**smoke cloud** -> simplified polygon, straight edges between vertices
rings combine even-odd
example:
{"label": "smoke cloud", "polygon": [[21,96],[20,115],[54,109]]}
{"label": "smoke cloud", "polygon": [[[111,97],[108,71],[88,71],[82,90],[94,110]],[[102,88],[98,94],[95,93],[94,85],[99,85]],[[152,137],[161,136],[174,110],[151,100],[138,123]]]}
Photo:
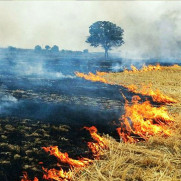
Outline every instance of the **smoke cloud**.
{"label": "smoke cloud", "polygon": [[90,25],[96,21],[105,20],[115,23],[120,26],[125,30],[124,37],[125,44],[120,48],[113,50],[115,52],[126,58],[147,58],[151,57],[164,58],[179,58],[181,44],[180,40],[181,36],[181,26],[179,25],[181,14],[180,10],[181,6],[181,2],[177,1],[146,1],[119,1],[115,2],[99,1],[85,2],[81,1],[75,2],[77,1],[59,1],[43,2],[39,1],[15,2],[0,2],[0,6],[3,11],[0,11],[0,23],[1,27],[0,32],[0,46],[5,47],[10,45],[25,48],[32,48],[38,44],[42,46],[48,45],[52,46],[56,44],[62,49],[82,50],[87,48],[92,51],[102,51],[102,48],[92,48],[85,42],[86,38],[89,34],[88,29]]}

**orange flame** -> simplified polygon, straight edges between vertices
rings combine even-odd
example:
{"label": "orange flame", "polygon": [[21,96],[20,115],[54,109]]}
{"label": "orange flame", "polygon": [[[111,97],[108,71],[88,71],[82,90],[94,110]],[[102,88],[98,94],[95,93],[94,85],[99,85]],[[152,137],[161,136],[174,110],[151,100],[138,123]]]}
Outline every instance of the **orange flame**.
{"label": "orange flame", "polygon": [[[75,167],[80,169],[85,167],[92,163],[94,161],[87,158],[82,158],[78,160],[75,160],[71,158],[69,158],[68,153],[63,153],[58,150],[58,146],[52,146],[48,147],[43,147],[44,151],[50,153],[50,155],[54,155],[60,162],[67,164],[70,166],[71,170],[69,169],[68,173],[61,168],[59,169],[61,170],[51,169],[50,170],[43,168],[43,169],[45,173],[43,176],[44,179],[51,179],[59,181],[66,181],[71,180],[73,172],[73,168],[75,168]],[[87,142],[89,147],[92,151],[95,158],[99,158],[99,157],[101,154],[103,149],[107,148],[106,144],[105,144],[106,142],[102,137],[97,134],[97,128],[93,126],[91,127],[83,127],[88,130],[89,130],[90,133],[92,138],[97,142],[95,143],[91,142]],[[78,170],[74,171],[75,172],[80,171]]]}
{"label": "orange flame", "polygon": [[[81,169],[87,166],[93,162],[93,160],[86,158],[80,158],[79,160],[75,160],[71,158],[69,158],[68,153],[63,153],[58,150],[58,146],[51,146],[49,147],[43,147],[43,150],[46,152],[50,153],[50,155],[54,155],[59,161],[70,166],[70,168],[68,171],[64,171],[60,166],[60,170],[54,169],[49,169],[49,170],[43,167],[42,168],[44,172],[43,179],[48,180],[64,181],[68,181],[72,180],[73,173],[75,172],[75,173],[79,171]],[[91,136],[96,142],[97,143],[92,142],[88,142],[88,145],[91,150],[92,150],[93,154],[97,160],[102,153],[103,149],[107,149],[106,140],[97,134],[97,128],[93,126],[91,127],[83,127],[90,132]],[[25,172],[21,181],[30,181],[32,180],[28,180],[28,176],[26,172]],[[34,181],[38,181],[39,180],[35,177]],[[43,162],[38,162],[41,164],[43,164]],[[79,168],[75,170],[74,168]]]}
{"label": "orange flame", "polygon": [[51,154],[49,155],[54,155],[60,162],[68,164],[72,167],[84,167],[93,162],[91,161],[93,160],[91,160],[87,158],[82,158],[78,160],[75,160],[71,158],[69,158],[68,153],[63,153],[58,150],[58,146],[52,146],[48,147],[43,147],[43,148],[45,152],[49,152]]}
{"label": "orange flame", "polygon": [[163,68],[159,65],[161,64],[157,64],[155,67],[155,65],[151,65],[145,66],[144,64],[140,70],[138,70],[135,66],[131,65],[131,69],[133,70],[128,70],[126,69],[122,72],[126,73],[130,73],[143,72],[157,70],[159,70]]}
{"label": "orange flame", "polygon": [[75,75],[78,77],[83,78],[87,80],[94,81],[92,82],[97,82],[108,83],[106,79],[103,77],[101,76],[105,75],[103,71],[103,73],[101,72],[96,72],[96,74],[94,74],[90,72],[87,74],[82,73],[78,72],[75,72]]}
{"label": "orange flame", "polygon": [[96,143],[92,142],[88,142],[88,146],[92,152],[94,157],[98,159],[103,153],[104,148],[105,149],[108,149],[107,143],[106,139],[97,134],[97,128],[94,126],[90,127],[84,127],[85,129],[89,131],[91,136],[94,140],[95,142],[96,140]]}
{"label": "orange flame", "polygon": [[[174,99],[170,97],[165,95],[158,90],[154,91],[151,89],[151,86],[142,86],[142,89],[138,90],[137,86],[135,85],[130,85],[126,86],[126,85],[119,84],[119,85],[124,87],[128,89],[130,91],[134,93],[136,93],[152,97],[152,98],[154,102],[163,103],[177,103],[177,100]],[[96,72],[96,74],[90,73],[86,74],[78,72],[75,72],[76,76],[95,82],[100,82],[113,85],[114,83],[111,82],[107,80],[103,77],[102,76],[106,74],[105,72],[101,73],[102,72]],[[157,66],[158,66],[157,70],[159,70],[160,65],[155,66],[150,65],[150,66],[147,67],[155,67],[155,70]],[[137,71],[137,69],[135,68],[132,69],[135,71]]]}
{"label": "orange flame", "polygon": [[44,168],[42,168],[45,173],[43,176],[43,179],[48,180],[53,180],[51,179],[58,181],[70,181],[72,177],[73,172],[70,170],[68,172],[64,171],[61,167],[60,170],[53,169],[55,168],[49,170]]}
{"label": "orange flame", "polygon": [[137,93],[148,96],[151,96],[153,101],[155,102],[162,103],[177,103],[177,100],[174,99],[166,95],[165,95],[158,90],[158,89],[155,91],[154,92],[151,88],[151,85],[146,86],[142,86],[142,87],[139,91],[137,86],[132,84],[132,85],[127,86],[128,90],[134,93]]}
{"label": "orange flame", "polygon": [[[29,178],[28,179],[28,175],[27,172],[23,172],[23,179],[22,177],[21,181],[31,181]],[[39,180],[36,176],[32,181],[38,181],[39,181]]]}
{"label": "orange flame", "polygon": [[163,135],[167,136],[171,135],[171,131],[166,127],[166,125],[170,125],[175,120],[169,116],[167,111],[165,107],[152,107],[152,106],[149,101],[146,101],[142,103],[139,103],[140,97],[138,96],[133,96],[132,101],[132,105],[129,105],[128,101],[126,101],[125,106],[125,113],[120,120],[121,122],[122,120],[121,127],[117,129],[117,131],[120,136],[123,140],[125,142],[131,142],[131,143],[139,141],[139,137],[145,140],[149,139],[150,136],[157,135]]}

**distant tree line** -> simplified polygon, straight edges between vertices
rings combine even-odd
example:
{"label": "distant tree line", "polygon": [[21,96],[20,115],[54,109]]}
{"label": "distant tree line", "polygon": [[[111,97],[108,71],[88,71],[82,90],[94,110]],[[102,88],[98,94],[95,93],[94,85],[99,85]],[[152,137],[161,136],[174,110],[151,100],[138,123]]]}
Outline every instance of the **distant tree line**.
{"label": "distant tree line", "polygon": [[44,49],[39,45],[36,45],[34,49],[35,52],[38,53],[44,52],[51,53],[51,52],[54,53],[78,53],[76,54],[85,53],[89,53],[88,49],[84,49],[83,51],[78,51],[66,50],[62,49],[64,50],[59,50],[59,47],[56,45],[55,45],[52,47],[51,47],[48,45],[46,45]]}
{"label": "distant tree line", "polygon": [[[54,53],[58,53],[59,51],[59,47],[56,45],[55,45],[52,47],[51,47],[48,45],[46,45],[44,50],[48,52],[49,51],[53,52]],[[43,51],[43,49],[40,45],[36,45],[34,49],[36,51],[34,52],[39,52]]]}
{"label": "distant tree line", "polygon": [[[90,46],[97,47],[101,47],[104,49],[105,53],[105,59],[108,59],[108,51],[112,50],[112,48],[116,48],[122,46],[124,43],[123,36],[124,30],[120,27],[113,23],[108,21],[98,21],[94,23],[89,27],[89,34],[91,34],[87,37],[86,42],[90,44]],[[84,54],[89,53],[88,49],[86,49],[82,51],[62,50],[59,50],[59,46],[55,45],[51,47],[48,45],[46,45],[43,49],[40,45],[36,45],[34,49],[35,54],[36,53],[46,54],[56,54],[60,53],[67,54],[74,54],[78,55],[84,53]],[[33,51],[30,49],[22,49],[10,46],[9,45],[8,49],[11,54],[18,53],[16,52],[22,51],[20,52],[27,51]]]}

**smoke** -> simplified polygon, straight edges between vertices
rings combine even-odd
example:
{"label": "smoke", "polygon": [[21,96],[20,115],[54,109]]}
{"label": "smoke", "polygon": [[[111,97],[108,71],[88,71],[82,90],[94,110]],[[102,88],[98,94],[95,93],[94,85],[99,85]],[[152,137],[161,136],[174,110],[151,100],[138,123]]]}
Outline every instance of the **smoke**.
{"label": "smoke", "polygon": [[12,70],[16,75],[23,76],[35,76],[40,78],[49,79],[64,79],[68,78],[70,79],[75,78],[75,76],[69,75],[64,75],[62,72],[58,71],[58,72],[53,69],[53,67],[51,70],[51,67],[47,67],[45,62],[44,62],[40,60],[36,61],[29,61],[31,62],[23,61],[18,61],[16,65],[11,68],[13,68]]}
{"label": "smoke", "polygon": [[[56,44],[63,49],[82,50],[87,48],[92,51],[102,51],[102,48],[91,48],[85,41],[88,34],[89,26],[96,21],[105,20],[115,23],[125,29],[124,36],[125,45],[120,48],[112,50],[119,53],[121,57],[134,59],[153,58],[176,58],[180,57],[180,52],[179,50],[181,45],[180,40],[181,36],[180,15],[181,2],[177,1],[172,2],[168,1],[121,1],[111,2],[103,1],[95,2],[97,1],[87,2],[82,1],[76,2],[63,2],[59,1],[43,2],[0,2],[1,7],[4,10],[0,12],[0,23],[2,28],[0,30],[0,46],[6,46],[10,45],[18,47],[28,48],[32,48],[37,44],[44,46],[47,44],[52,45]],[[16,14],[16,16],[12,16],[12,14]]]}
{"label": "smoke", "polygon": [[6,86],[2,85],[1,84],[0,91],[0,114],[4,114],[5,112],[5,114],[11,111],[11,108],[16,107],[18,103],[18,100],[13,96],[7,92],[6,92],[5,88],[6,90]]}

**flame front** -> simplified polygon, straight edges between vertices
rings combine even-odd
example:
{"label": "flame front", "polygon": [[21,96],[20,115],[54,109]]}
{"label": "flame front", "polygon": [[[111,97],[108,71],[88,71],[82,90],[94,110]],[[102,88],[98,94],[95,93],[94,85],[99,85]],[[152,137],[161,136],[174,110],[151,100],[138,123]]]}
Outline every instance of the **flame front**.
{"label": "flame front", "polygon": [[143,72],[151,71],[156,70],[160,70],[163,68],[159,65],[161,64],[156,64],[158,65],[147,65],[149,66],[143,65],[141,69],[138,70],[135,66],[131,65],[131,69],[133,70],[128,70],[126,69],[122,72],[126,73],[130,73]]}
{"label": "flame front", "polygon": [[131,142],[131,143],[139,141],[141,137],[141,139],[148,140],[150,136],[159,135],[169,136],[171,133],[170,129],[168,129],[168,125],[170,125],[175,120],[169,116],[167,111],[165,107],[153,107],[148,100],[142,103],[139,103],[140,97],[138,96],[133,96],[132,100],[132,104],[130,105],[128,101],[126,99],[125,108],[125,113],[121,118],[120,117],[121,127],[117,129],[118,135],[122,138],[124,142]]}
{"label": "flame front", "polygon": [[98,158],[103,154],[103,150],[105,149],[109,149],[108,148],[106,139],[97,134],[97,128],[94,126],[90,127],[84,127],[85,129],[89,131],[91,136],[95,142],[88,142],[88,146],[92,152],[94,157],[97,158]]}
{"label": "flame front", "polygon": [[49,170],[44,168],[43,169],[45,173],[43,176],[43,178],[47,180],[51,179],[59,181],[66,181],[71,180],[73,173],[73,168],[78,168],[80,169],[87,166],[93,161],[87,158],[82,158],[78,160],[77,160],[70,158],[69,157],[68,153],[63,153],[58,150],[58,146],[51,146],[49,147],[43,147],[43,150],[46,152],[50,153],[50,155],[54,155],[58,160],[60,162],[66,164],[68,164],[70,168],[68,171],[64,171],[60,166],[60,170],[53,169],[55,168]]}
{"label": "flame front", "polygon": [[137,89],[139,88],[137,86],[132,84],[132,85],[127,86],[128,90],[134,93],[138,93],[144,95],[152,97],[152,99],[154,102],[163,103],[176,103],[178,102],[174,99],[166,95],[165,95],[158,90],[158,89],[155,91],[152,90],[151,85],[145,86],[143,85],[141,89]]}
{"label": "flame front", "polygon": [[[60,170],[53,169],[49,169],[49,170],[43,167],[44,168],[42,168],[45,173],[42,177],[46,180],[53,180],[51,179],[58,181],[68,181],[72,179],[73,172],[74,173],[75,173],[84,168],[93,162],[93,160],[86,158],[81,158],[78,160],[77,160],[70,158],[69,157],[68,153],[63,153],[59,151],[58,146],[51,146],[49,147],[43,147],[43,149],[44,151],[49,153],[57,158],[59,162],[66,164],[68,164],[70,168],[68,171],[64,171],[60,166]],[[97,128],[93,126],[91,127],[83,127],[90,132],[91,136],[94,140],[96,142],[88,142],[88,146],[91,150],[95,158],[98,159],[103,152],[104,151],[102,150],[107,148],[106,144],[106,140],[97,134]],[[75,170],[74,168],[79,168]]]}
{"label": "flame front", "polygon": [[83,78],[87,80],[94,81],[92,82],[97,82],[108,83],[104,77],[101,77],[107,73],[104,72],[96,72],[96,74],[94,74],[90,72],[87,74],[82,73],[78,72],[75,72],[75,75],[78,77]]}
{"label": "flame front", "polygon": [[21,181],[38,181],[40,180],[36,177],[32,180],[29,179],[28,176],[27,172],[23,172],[23,179],[22,177]]}
{"label": "flame front", "polygon": [[[121,127],[117,128],[117,132],[124,142],[135,143],[141,140],[148,140],[151,136],[158,135],[166,136],[166,137],[171,135],[171,131],[168,127],[174,122],[173,118],[169,116],[166,108],[162,106],[160,107],[153,107],[149,101],[141,102],[141,98],[138,96],[133,96],[131,103],[130,103],[125,99],[125,114],[119,119]],[[65,171],[62,167],[58,170],[54,168],[49,170],[43,167],[42,168],[44,172],[43,176],[43,180],[68,181],[72,180],[73,174],[79,171],[87,166],[93,162],[93,160],[86,158],[81,158],[77,160],[70,158],[69,157],[68,153],[63,153],[59,151],[58,146],[50,146],[48,147],[43,147],[43,150],[51,155],[55,156],[58,160],[60,162],[64,164],[68,164],[70,168]],[[99,159],[102,154],[103,156],[103,150],[108,149],[108,141],[104,138],[97,134],[97,128],[94,126],[90,127],[84,127],[90,134],[94,141],[87,144],[89,148],[92,152],[95,159]],[[152,97],[153,101],[163,103],[176,103],[177,101],[169,97],[162,94],[159,90],[153,91],[150,86],[144,86],[139,91],[136,85],[124,86],[126,85],[120,85],[129,89],[129,91],[136,93],[140,93],[143,95],[148,95]],[[96,72],[96,74],[90,73],[86,74],[78,72],[75,72],[76,76],[95,82],[101,82],[109,84],[114,84],[108,81],[103,77],[108,73],[104,72]],[[132,70],[124,70],[124,73],[133,73],[146,71],[159,70],[163,68],[159,65],[153,66],[152,65],[146,66],[144,65],[139,71],[135,66],[131,66]],[[28,173],[24,172],[21,181],[31,181],[28,177]],[[38,181],[38,178],[35,177],[33,181]],[[177,68],[179,65],[174,65],[173,67]]]}
{"label": "flame front", "polygon": [[[127,85],[119,84],[119,85],[124,87],[128,89],[130,91],[134,93],[141,94],[143,95],[152,97],[152,99],[154,102],[163,103],[177,103],[177,100],[174,99],[166,95],[165,95],[158,90],[158,88],[155,92],[151,87],[151,85],[145,86],[144,84],[141,89],[137,89],[139,88],[137,86],[132,84],[133,85]],[[82,73],[78,72],[75,72],[75,75],[78,77],[95,82],[100,82],[112,85],[114,85],[114,83],[105,79],[107,78],[102,77],[108,73],[105,72],[96,72],[96,74],[94,74],[90,72],[87,74]],[[154,70],[159,70],[163,68],[158,64],[159,65],[154,66],[150,65],[146,67],[147,66],[142,66],[144,67],[140,70],[133,66],[132,67],[133,70],[130,72],[136,72],[145,71],[148,69],[149,71]],[[175,65],[172,67],[176,67],[179,65]]]}
{"label": "flame front", "polygon": [[44,168],[44,167],[42,168],[45,173],[43,176],[43,179],[48,180],[52,180],[52,179],[56,181],[70,181],[72,178],[73,173],[70,169],[68,172],[64,171],[61,167],[60,170],[57,170],[53,168],[54,169],[49,169],[49,170]]}
{"label": "flame front", "polygon": [[82,158],[78,160],[75,160],[71,158],[70,159],[68,153],[63,153],[58,150],[58,146],[51,146],[49,147],[43,147],[43,148],[45,152],[49,152],[51,154],[49,155],[54,155],[60,162],[65,163],[70,165],[68,166],[75,167],[84,167],[88,165],[93,161],[87,158]]}

